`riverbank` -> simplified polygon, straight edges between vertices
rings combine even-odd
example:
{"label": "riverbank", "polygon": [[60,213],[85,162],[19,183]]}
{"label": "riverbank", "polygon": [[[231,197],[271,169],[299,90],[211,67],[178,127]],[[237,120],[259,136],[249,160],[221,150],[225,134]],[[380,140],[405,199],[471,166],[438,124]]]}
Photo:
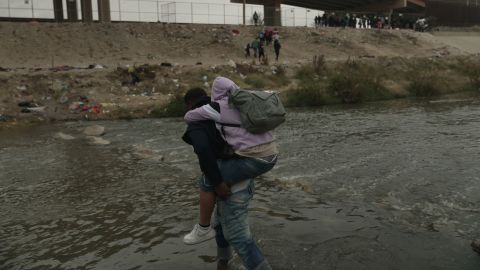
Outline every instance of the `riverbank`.
{"label": "riverbank", "polygon": [[243,48],[261,28],[237,26],[142,24],[67,24],[36,23],[0,23],[1,44],[0,55],[2,62],[0,69],[0,127],[23,124],[72,120],[103,120],[128,119],[182,115],[184,110],[180,96],[188,89],[197,86],[209,89],[216,76],[227,76],[244,88],[271,89],[280,91],[287,106],[291,107],[363,102],[408,97],[428,97],[459,92],[478,93],[480,77],[480,58],[459,47],[444,44],[434,35],[403,30],[372,30],[329,28],[279,28],[282,44],[282,51],[279,63],[273,60],[271,46],[266,48],[268,60],[262,63],[257,60],[243,57]]}
{"label": "riverbank", "polygon": [[231,60],[229,64],[206,67],[200,65],[190,66],[172,65],[168,63],[127,67],[107,68],[99,65],[84,69],[70,68],[63,70],[15,70],[0,72],[0,88],[9,90],[0,92],[0,99],[2,103],[0,125],[7,126],[25,123],[49,122],[71,120],[103,120],[149,118],[172,116],[181,116],[184,112],[182,96],[187,89],[194,87],[210,88],[213,81],[217,76],[225,76],[231,78],[241,87],[259,89],[274,89],[280,91],[286,105],[290,107],[316,106],[345,103],[357,103],[409,97],[433,97],[448,94],[466,92],[474,96],[480,92],[480,57],[468,56],[455,56],[431,58],[416,58],[386,57],[362,59],[354,58],[344,61],[326,61],[323,56],[315,57],[310,63],[291,65],[287,64],[265,65],[249,63],[236,63]]}

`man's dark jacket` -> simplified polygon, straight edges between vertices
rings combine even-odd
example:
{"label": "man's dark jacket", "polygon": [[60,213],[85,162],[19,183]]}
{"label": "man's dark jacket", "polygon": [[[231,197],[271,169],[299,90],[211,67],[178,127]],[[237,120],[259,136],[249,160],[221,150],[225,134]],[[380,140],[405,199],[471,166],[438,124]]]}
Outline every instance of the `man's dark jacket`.
{"label": "man's dark jacket", "polygon": [[[210,120],[203,121],[197,121],[188,124],[187,129],[182,138],[185,142],[193,146],[195,152],[198,157],[201,170],[205,175],[211,184],[215,186],[219,185],[223,180],[217,163],[217,159],[231,158],[233,156],[230,155],[231,149],[230,147],[221,136],[217,129],[214,121]],[[210,99],[207,97],[198,103],[197,103],[195,107],[199,107],[209,103]],[[214,109],[219,110],[217,104],[211,104]]]}

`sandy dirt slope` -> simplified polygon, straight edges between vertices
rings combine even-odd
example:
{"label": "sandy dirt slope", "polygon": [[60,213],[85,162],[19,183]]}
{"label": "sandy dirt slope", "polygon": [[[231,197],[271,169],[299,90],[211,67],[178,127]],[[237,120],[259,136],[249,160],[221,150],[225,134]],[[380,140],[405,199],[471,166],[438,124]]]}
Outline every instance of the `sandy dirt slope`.
{"label": "sandy dirt slope", "polygon": [[474,54],[480,54],[480,32],[459,32],[443,31],[441,32],[434,32],[435,39],[446,44],[450,46],[455,47],[467,53]]}
{"label": "sandy dirt slope", "polygon": [[[266,76],[273,67],[267,67],[244,57],[244,46],[255,38],[261,27],[163,24],[155,23],[69,24],[41,23],[18,23],[0,22],[0,122],[33,118],[62,120],[73,119],[117,119],[123,117],[144,117],[160,106],[164,106],[173,95],[189,87],[208,84],[220,73],[243,78],[252,70]],[[461,35],[418,33],[406,30],[372,30],[329,28],[286,28],[279,28],[282,44],[281,63],[289,77],[301,64],[310,63],[315,55],[324,55],[328,62],[343,61],[351,57],[359,59],[364,58],[381,61],[373,58],[390,57],[439,57],[471,54],[472,49],[480,50],[476,43],[480,38],[474,35],[471,43],[464,42]],[[134,65],[138,67],[144,64],[151,64],[141,82],[133,82],[128,70]],[[18,103],[26,103],[44,108],[41,113],[24,113]],[[271,45],[266,51],[267,56],[273,59],[273,49]],[[99,64],[101,68],[83,69],[91,64]],[[87,108],[73,106],[82,101]],[[296,84],[294,79],[291,85],[285,84],[284,90]],[[56,69],[65,65],[72,67]],[[270,59],[271,65],[276,63]]]}
{"label": "sandy dirt slope", "polygon": [[[253,39],[261,28],[237,26],[191,25],[146,23],[88,24],[77,23],[73,24],[37,23],[14,23],[2,22],[0,26],[0,67],[48,67],[62,65],[82,66],[95,63],[111,66],[133,63],[152,63],[169,62],[181,64],[224,64],[229,58],[238,61],[243,59],[243,47]],[[329,28],[314,29],[308,28],[279,28],[282,41],[282,61],[310,61],[313,55],[324,54],[328,60],[345,59],[351,56],[369,57],[380,56],[398,56],[405,57],[443,55],[448,54],[460,54],[462,51],[444,44],[436,37],[429,34],[417,33],[406,30],[372,30]],[[267,53],[273,59],[273,48],[268,48]]]}

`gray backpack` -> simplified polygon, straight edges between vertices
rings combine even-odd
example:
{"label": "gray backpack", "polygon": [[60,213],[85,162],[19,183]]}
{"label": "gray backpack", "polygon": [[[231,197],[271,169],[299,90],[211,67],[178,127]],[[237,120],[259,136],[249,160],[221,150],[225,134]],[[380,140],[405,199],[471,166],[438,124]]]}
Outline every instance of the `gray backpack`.
{"label": "gray backpack", "polygon": [[230,104],[240,111],[241,121],[241,127],[252,133],[259,134],[265,133],[274,129],[286,121],[286,112],[282,103],[277,93],[268,91],[261,91],[238,89],[229,93],[229,104]]}

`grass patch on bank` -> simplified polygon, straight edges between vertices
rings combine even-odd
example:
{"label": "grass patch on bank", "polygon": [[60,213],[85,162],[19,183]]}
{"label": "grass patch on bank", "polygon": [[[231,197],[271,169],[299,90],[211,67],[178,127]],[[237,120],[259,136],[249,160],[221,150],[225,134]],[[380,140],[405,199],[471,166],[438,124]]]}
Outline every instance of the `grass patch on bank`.
{"label": "grass patch on bank", "polygon": [[417,97],[432,97],[441,94],[444,86],[442,83],[442,78],[438,75],[445,69],[451,68],[446,63],[440,64],[436,62],[429,59],[415,59],[407,65],[407,68],[405,72],[408,83],[407,90],[410,96]]}
{"label": "grass patch on bank", "polygon": [[287,91],[285,95],[286,99],[286,106],[291,107],[305,107],[318,106],[330,104],[339,103],[339,101],[330,95],[326,91],[326,86],[324,82],[320,81],[310,81],[308,82],[304,82],[298,87],[294,89]]}
{"label": "grass patch on bank", "polygon": [[344,103],[356,103],[364,101],[371,101],[389,99],[393,98],[393,96],[382,83],[382,71],[374,66],[354,61],[347,61],[346,63],[342,64],[335,68],[335,72],[328,79],[328,93],[333,96],[339,98]]}
{"label": "grass patch on bank", "polygon": [[250,74],[244,79],[245,83],[252,87],[257,89],[261,89],[265,88],[266,84],[264,77],[266,77],[262,74]]}
{"label": "grass patch on bank", "polygon": [[154,117],[158,118],[167,117],[180,117],[184,116],[186,111],[186,107],[183,98],[183,94],[177,94],[172,97],[168,103],[168,104],[163,107],[156,108],[151,111],[151,115]]}
{"label": "grass patch on bank", "polygon": [[407,89],[412,96],[419,97],[431,97],[439,95],[442,91],[441,92],[442,87],[440,78],[434,71],[428,70],[426,71],[411,72],[411,76],[409,82],[408,88]]}
{"label": "grass patch on bank", "polygon": [[468,77],[468,79],[469,83],[467,84],[465,88],[469,90],[475,91],[476,93],[480,93],[480,59],[460,59],[459,62],[459,69],[464,75]]}
{"label": "grass patch on bank", "polygon": [[296,72],[295,77],[299,82],[297,87],[288,91],[286,95],[287,101],[287,106],[315,106],[339,103],[357,103],[365,101],[371,101],[389,99],[394,97],[383,84],[382,79],[383,72],[380,67],[366,63],[350,60],[340,64],[335,65],[331,68],[327,68],[323,59],[315,57],[312,64],[300,67]]}

